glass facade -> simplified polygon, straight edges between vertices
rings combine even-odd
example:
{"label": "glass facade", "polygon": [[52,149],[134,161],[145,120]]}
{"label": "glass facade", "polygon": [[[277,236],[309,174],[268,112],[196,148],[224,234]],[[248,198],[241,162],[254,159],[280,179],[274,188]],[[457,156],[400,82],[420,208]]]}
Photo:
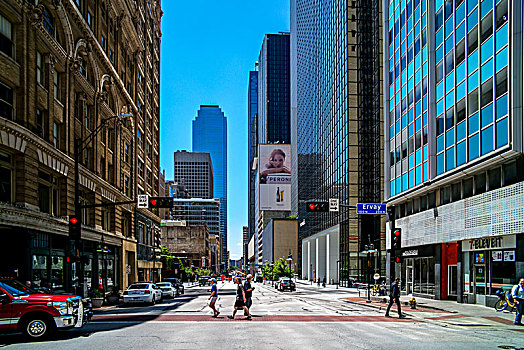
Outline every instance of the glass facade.
{"label": "glass facade", "polygon": [[227,119],[219,106],[214,105],[210,106],[206,105],[201,105],[196,118],[193,121],[192,148],[193,152],[209,152],[213,169],[213,184],[214,198],[220,198],[220,231],[222,255],[224,262],[228,255],[227,240]]}
{"label": "glass facade", "polygon": [[509,96],[509,55],[510,21],[508,0],[395,0],[388,3],[387,59],[386,90],[388,106],[386,113],[388,140],[386,148],[389,152],[386,162],[389,166],[388,193],[392,197],[417,186],[428,180],[442,175],[489,153],[504,148],[510,143]]}
{"label": "glass facade", "polygon": [[257,121],[258,99],[258,71],[250,71],[249,75],[248,94],[248,167],[247,165],[248,173],[248,206],[249,204],[248,213],[248,241],[255,232],[256,228],[255,220],[257,207],[255,202],[256,170],[252,170],[254,158],[257,156]]}
{"label": "glass facade", "polygon": [[[382,202],[380,147],[381,128],[380,119],[380,84],[379,61],[381,46],[379,25],[380,21],[380,7],[378,2],[345,1],[341,0],[312,2],[304,0],[296,0],[292,5],[292,45],[296,63],[296,72],[293,78],[292,96],[296,96],[296,116],[292,122],[296,127],[292,138],[297,150],[297,162],[292,172],[294,178],[292,183],[298,196],[296,208],[300,222],[299,235],[301,239],[338,225],[340,232],[339,259],[339,275],[341,285],[347,285],[350,280],[363,281],[369,273],[377,272],[383,274],[382,244],[380,236],[380,217],[359,218],[354,211],[344,207],[338,212],[316,213],[306,212],[305,202],[309,200],[326,200],[337,197],[344,204]],[[378,260],[372,255],[368,266],[368,256],[360,253],[371,242],[378,250]]]}

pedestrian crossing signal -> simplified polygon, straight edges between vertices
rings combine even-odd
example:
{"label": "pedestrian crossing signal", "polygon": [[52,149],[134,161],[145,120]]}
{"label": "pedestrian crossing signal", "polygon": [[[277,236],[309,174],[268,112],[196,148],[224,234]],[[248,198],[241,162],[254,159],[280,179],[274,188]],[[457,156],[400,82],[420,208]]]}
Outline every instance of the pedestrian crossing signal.
{"label": "pedestrian crossing signal", "polygon": [[402,256],[400,255],[398,255],[394,257],[394,262],[397,263],[402,263]]}

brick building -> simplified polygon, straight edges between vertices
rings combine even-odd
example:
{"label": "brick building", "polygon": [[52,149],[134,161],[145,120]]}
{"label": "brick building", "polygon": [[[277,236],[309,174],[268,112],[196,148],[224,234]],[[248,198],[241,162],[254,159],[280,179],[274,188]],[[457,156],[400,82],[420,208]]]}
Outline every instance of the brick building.
{"label": "brick building", "polygon": [[[136,1],[132,2],[79,0],[49,1],[23,1],[8,0],[0,2],[0,231],[3,242],[0,252],[0,268],[2,272],[17,275],[20,279],[31,280],[38,287],[46,283],[57,289],[70,290],[83,288],[75,281],[82,270],[86,281],[83,291],[102,283],[106,288],[114,285],[123,288],[137,279],[154,279],[160,272],[161,263],[157,261],[160,229],[158,213],[141,209],[132,204],[82,209],[82,237],[79,252],[85,259],[83,267],[71,257],[76,255],[68,235],[67,217],[74,213],[74,139],[82,139],[84,148],[79,157],[80,198],[83,205],[100,204],[135,200],[137,194],[159,195],[164,190],[159,167],[160,89],[160,22],[162,13],[159,1]],[[124,113],[131,113],[133,118],[111,118]]]}

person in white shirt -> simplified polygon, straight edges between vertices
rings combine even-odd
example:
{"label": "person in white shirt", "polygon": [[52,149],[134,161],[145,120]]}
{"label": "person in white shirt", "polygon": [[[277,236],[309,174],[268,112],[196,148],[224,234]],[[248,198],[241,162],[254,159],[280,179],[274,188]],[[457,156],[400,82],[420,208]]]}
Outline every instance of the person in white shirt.
{"label": "person in white shirt", "polygon": [[524,277],[521,277],[519,283],[512,288],[512,293],[511,293],[515,301],[516,305],[516,315],[515,319],[514,324],[522,326],[522,318],[524,311]]}

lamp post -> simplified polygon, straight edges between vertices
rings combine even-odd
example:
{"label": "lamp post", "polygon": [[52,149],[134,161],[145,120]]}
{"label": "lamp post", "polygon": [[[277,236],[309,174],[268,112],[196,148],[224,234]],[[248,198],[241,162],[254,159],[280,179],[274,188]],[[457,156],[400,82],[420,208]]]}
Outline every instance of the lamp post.
{"label": "lamp post", "polygon": [[[102,129],[109,120],[118,119],[123,120],[134,116],[130,113],[126,113],[122,114],[116,115],[103,120],[97,128],[90,133],[87,137],[83,139],[75,137],[74,142],[74,169],[75,174],[74,181],[75,186],[74,193],[74,200],[75,214],[78,218],[82,218],[82,206],[80,202],[79,175],[79,160],[81,152],[83,152],[87,146]],[[82,264],[81,262],[79,272],[79,294],[83,297],[85,297],[84,284],[84,273]],[[75,240],[75,255],[79,257],[80,251],[80,245],[81,237],[77,237]],[[80,228],[81,230],[82,219],[80,219]]]}
{"label": "lamp post", "polygon": [[340,264],[340,260],[338,260],[336,261],[337,265],[337,280],[336,289],[340,288],[339,287],[340,282],[339,277],[339,273],[340,269],[339,264]]}
{"label": "lamp post", "polygon": [[310,282],[311,286],[313,282],[313,266],[311,262],[310,264]]}
{"label": "lamp post", "polygon": [[367,298],[366,302],[369,303],[371,302],[370,297],[370,254],[375,252],[374,249],[373,243],[370,243],[369,246],[365,244],[364,248],[365,250],[361,253],[365,253],[367,256],[366,276],[367,284]]}
{"label": "lamp post", "polygon": [[[291,248],[289,251],[289,254],[286,260],[288,263],[290,274],[292,275],[291,264],[292,260],[293,260],[291,252]],[[290,278],[293,277],[293,276],[290,276]]]}

